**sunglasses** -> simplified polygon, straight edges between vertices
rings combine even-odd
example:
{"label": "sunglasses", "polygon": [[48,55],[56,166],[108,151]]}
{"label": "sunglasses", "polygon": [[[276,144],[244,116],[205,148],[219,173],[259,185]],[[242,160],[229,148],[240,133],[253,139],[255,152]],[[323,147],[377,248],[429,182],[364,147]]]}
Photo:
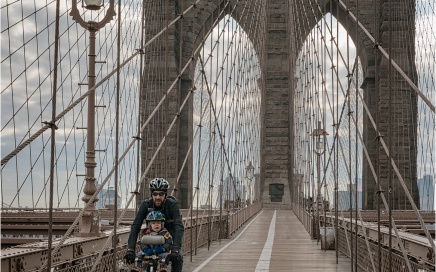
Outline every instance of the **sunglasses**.
{"label": "sunglasses", "polygon": [[164,196],[165,194],[165,192],[153,192],[152,195],[155,196]]}

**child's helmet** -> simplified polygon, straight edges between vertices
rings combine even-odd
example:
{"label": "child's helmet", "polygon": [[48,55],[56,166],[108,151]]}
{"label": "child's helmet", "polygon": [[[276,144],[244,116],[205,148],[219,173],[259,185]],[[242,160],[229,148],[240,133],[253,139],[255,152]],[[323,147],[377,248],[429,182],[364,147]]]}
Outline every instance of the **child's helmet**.
{"label": "child's helmet", "polygon": [[165,217],[162,212],[158,211],[153,211],[149,212],[146,218],[146,220],[147,222],[152,221],[165,221]]}
{"label": "child's helmet", "polygon": [[151,222],[157,222],[155,221],[161,222],[162,228],[165,220],[165,217],[163,213],[159,211],[153,211],[149,212],[146,218],[146,221],[149,228]]}
{"label": "child's helmet", "polygon": [[169,182],[163,178],[154,178],[154,179],[150,181],[149,186],[150,190],[153,191],[155,190],[167,192],[167,191],[169,187]]}

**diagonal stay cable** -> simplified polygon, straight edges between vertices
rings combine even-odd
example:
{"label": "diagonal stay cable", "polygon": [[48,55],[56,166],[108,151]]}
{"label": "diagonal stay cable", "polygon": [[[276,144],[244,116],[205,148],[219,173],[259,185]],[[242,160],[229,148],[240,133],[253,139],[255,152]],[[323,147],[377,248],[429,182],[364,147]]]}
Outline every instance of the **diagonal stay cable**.
{"label": "diagonal stay cable", "polygon": [[[191,91],[186,97],[178,112],[174,118],[161,142],[157,148],[147,167],[138,181],[137,186],[139,191],[143,180],[146,176],[159,152],[166,140],[167,136],[176,122],[180,115],[181,110],[185,105],[193,92],[192,88]],[[91,198],[88,203],[92,202],[92,201],[107,182],[114,171],[115,167],[123,160],[126,155],[128,151],[133,145],[135,141],[139,139],[137,136],[130,144],[118,161],[116,165],[112,169],[108,175]],[[167,96],[173,89],[178,80],[181,76],[186,70],[194,59],[192,56],[180,72],[179,76],[175,79],[171,86],[168,87]],[[150,115],[142,127],[140,131],[142,132],[165,100],[165,96],[163,96],[161,100]],[[94,264],[92,271],[96,266],[101,258],[113,235],[113,230],[107,239],[105,244],[101,250],[97,259]],[[132,195],[126,205],[126,207],[120,215],[117,225],[120,223],[124,216],[125,212],[133,199],[134,195]],[[196,55],[201,48],[202,44],[200,44],[194,52],[193,56]],[[78,217],[74,223],[72,227],[78,222],[78,218],[84,214],[80,213]],[[213,30],[211,29],[209,33]],[[68,235],[67,233],[64,237]]]}
{"label": "diagonal stay cable", "polygon": [[[406,250],[405,252],[404,244],[401,238],[398,233],[398,230],[395,224],[394,220],[392,220],[392,229],[393,229],[398,240],[398,244],[402,252],[404,258],[409,269],[409,271],[412,271],[410,262]],[[344,153],[344,149],[340,141],[339,142],[339,146],[341,151],[342,157],[345,157]],[[384,199],[384,204],[386,209],[390,208],[389,207],[389,204]],[[349,169],[349,165],[345,164],[347,173],[349,173],[352,171]],[[356,121],[354,118],[354,116],[350,115],[354,124],[357,126]],[[358,135],[360,140],[363,140],[360,131],[359,131]],[[358,211],[359,217],[362,218],[361,215],[361,211],[356,208]],[[384,195],[385,194],[381,193],[382,198],[385,199]],[[351,189],[350,187],[350,191],[353,193],[356,193]],[[364,232],[365,240],[366,238],[366,232]],[[370,255],[371,257],[371,262],[373,262],[371,253]],[[367,155],[366,149],[364,146],[365,152]],[[368,164],[371,164],[370,160]],[[354,197],[358,197],[355,194]],[[362,224],[363,226],[363,220],[362,222],[361,220]]]}
{"label": "diagonal stay cable", "polygon": [[[139,138],[140,137],[135,137],[130,143],[125,150],[111,170],[108,174],[104,181],[101,183],[99,187],[87,203],[82,209],[77,217],[70,227],[61,239],[52,253],[52,258],[56,254],[60,247],[66,239],[71,233],[83,215],[85,211],[91,204],[101,190],[107,182],[111,177],[114,172],[117,165],[122,161],[123,161],[128,152]],[[140,130],[141,133],[149,123],[157,111],[163,103],[166,97],[163,97],[159,103],[150,115],[148,119],[145,121]],[[140,184],[143,179],[148,171],[152,162],[156,158],[156,153],[153,157],[151,162],[138,183]],[[173,83],[168,89],[167,93],[171,92],[173,88],[177,81],[177,78]],[[184,68],[181,72],[182,74],[186,70],[190,63],[192,59],[191,59]],[[38,271],[42,271],[46,267],[47,263],[44,263]],[[125,212],[125,208],[118,221],[120,222]],[[158,152],[162,145],[165,140],[165,136],[163,140],[160,145],[158,150],[155,152]],[[132,196],[127,204],[127,208],[133,198],[133,194]],[[172,127],[170,125],[170,130]],[[176,118],[178,117],[176,114]]]}
{"label": "diagonal stay cable", "polygon": [[[392,65],[397,71],[407,82],[414,91],[420,96],[430,109],[434,114],[435,112],[435,107],[431,102],[420,90],[416,85],[405,73],[399,66],[395,61],[391,60]],[[386,51],[380,44],[376,44],[374,38],[369,32],[363,25],[360,21],[357,20],[355,16],[347,7],[341,0],[337,0],[347,12],[350,16],[359,26],[367,36],[374,44],[379,51],[388,59],[389,59],[389,55]],[[433,251],[434,249],[434,244],[433,246]]]}
{"label": "diagonal stay cable", "polygon": [[[52,252],[52,257],[56,254],[67,238],[71,233],[83,215],[85,211],[91,204],[101,190],[110,178],[114,172],[116,167],[125,157],[134,144],[140,137],[135,137],[135,139],[131,141],[124,152],[110,171],[105,179],[88,202],[86,204],[79,213],[77,217],[70,227],[55,247]],[[160,35],[180,18],[195,6],[195,4],[193,4],[181,15],[167,26],[147,43],[143,48],[147,46]],[[165,95],[160,101],[156,107],[142,126],[138,134],[143,131],[157,111],[163,103],[165,99]],[[117,71],[115,69],[103,79],[99,82],[91,89],[76,101],[74,105],[78,104],[83,98],[88,93],[93,90],[100,85],[112,75]],[[181,74],[187,69],[194,58],[192,57],[187,63],[182,70],[181,73],[167,90],[167,94],[171,92]],[[123,66],[139,53],[139,50],[120,65],[120,69]],[[60,119],[66,112],[66,111],[75,106],[71,105],[68,109],[64,110],[58,117],[56,120]],[[47,265],[47,260],[39,269],[38,271],[41,271],[45,269]],[[118,221],[122,219],[125,211],[124,210]],[[199,46],[195,52],[196,52],[201,48]],[[128,203],[129,206],[133,196]],[[143,177],[139,180],[142,181]],[[201,0],[199,0],[195,3],[197,3]],[[43,132],[42,131],[38,136]],[[156,153],[154,157],[156,157]],[[3,159],[2,164],[3,166]]]}
{"label": "diagonal stay cable", "polygon": [[[142,52],[142,51],[152,43],[160,36],[168,30],[172,26],[176,24],[176,22],[184,17],[184,15],[191,11],[202,0],[197,0],[194,4],[190,5],[183,13],[179,15],[164,28],[152,38],[148,42],[119,65],[120,70],[123,67]],[[88,96],[88,94],[94,91],[113,75],[117,72],[117,67],[104,77],[63,111],[52,121],[55,122],[59,121],[62,118],[73,108]],[[4,166],[9,160],[15,156],[28,145],[32,142],[48,129],[51,125],[45,125],[40,129],[27,140],[25,141],[17,147],[10,153],[4,157],[1,161],[1,166]]]}
{"label": "diagonal stay cable", "polygon": [[[415,204],[412,200],[412,198],[396,165],[392,158],[391,163],[393,167],[396,174],[400,181],[400,183],[405,191],[406,195],[411,203],[413,209],[417,215],[419,221],[434,251],[435,249],[435,245],[433,240],[432,240],[427,228],[426,228],[422,217],[419,213]],[[425,102],[430,108],[435,113],[434,107],[431,103],[420,91],[401,69],[394,61],[392,61],[393,65],[397,70],[410,85],[416,92]],[[374,42],[374,39],[364,27],[363,27],[359,21],[359,26],[363,29],[369,38]],[[382,47],[378,44],[378,49],[387,57],[389,56]],[[387,154],[388,153],[386,145],[381,138],[381,142]],[[376,126],[372,119],[371,119],[374,129]],[[355,20],[356,20],[353,16],[350,11],[350,16]],[[359,95],[361,95],[360,93],[359,91]],[[344,6],[345,9],[345,5]]]}
{"label": "diagonal stay cable", "polygon": [[[212,25],[216,25],[220,19],[222,15],[223,15],[225,10],[229,4],[230,1],[228,0],[226,3],[225,7],[221,10],[220,14],[217,16]],[[212,28],[203,36],[205,37],[209,36],[213,29]],[[200,48],[200,47],[196,49],[193,55],[196,56]],[[211,57],[211,55],[209,55],[206,60],[205,63],[209,63],[208,62]],[[232,14],[237,6],[236,4],[230,12]],[[178,184],[180,176],[181,176],[181,171],[176,182],[176,184]],[[223,32],[220,32],[218,38],[221,37],[221,36]],[[213,51],[217,43],[216,42],[214,46],[211,50]],[[232,42],[235,36],[235,34],[233,34],[232,38]],[[186,157],[183,165],[185,165],[187,159]],[[244,13],[245,9],[245,7],[243,11],[242,13]],[[227,22],[224,24],[226,25],[229,23]],[[221,70],[218,72],[220,73],[223,71]],[[190,147],[191,149],[192,147],[192,143]],[[194,193],[194,197],[196,192],[196,190]],[[216,86],[212,87],[215,89]],[[208,105],[210,101],[209,100],[207,105]],[[228,56],[224,57],[227,58],[227,57]],[[184,167],[180,168],[183,169],[183,168]]]}
{"label": "diagonal stay cable", "polygon": [[[435,250],[435,245],[434,241],[425,225],[424,221],[421,214],[420,214],[414,201],[405,183],[403,178],[400,173],[394,159],[391,159],[390,162],[395,172],[400,183],[403,188],[408,199],[411,204],[412,208],[413,209],[428,240],[433,250],[434,253]],[[377,125],[376,125],[372,116],[370,113],[368,108],[366,104],[363,100],[363,97],[360,91],[358,91],[358,96],[359,94],[360,99],[363,104],[366,111],[369,119],[371,123],[375,130],[375,131],[379,131],[377,129]],[[389,151],[387,146],[381,135],[378,135],[382,146],[384,150],[387,155],[389,154]]]}
{"label": "diagonal stay cable", "polygon": [[[392,220],[392,229],[393,229],[398,240],[398,244],[402,252],[404,258],[409,269],[409,271],[413,271],[408,257],[407,252],[404,247],[404,244],[398,232],[398,228],[396,227],[395,220]],[[377,176],[375,172],[371,161],[368,154],[366,147],[363,145],[361,146],[364,150],[365,155],[368,161],[375,180],[380,187]],[[389,205],[385,197],[383,192],[380,192],[383,203],[387,211],[389,209]],[[363,140],[361,132],[357,129],[358,130],[358,134],[359,140],[363,143]],[[361,216],[360,210],[359,211],[359,215],[363,226],[363,222]],[[354,116],[352,116],[353,121],[356,125],[357,124],[355,118],[354,120]],[[365,239],[366,237],[366,232],[365,234]]]}
{"label": "diagonal stay cable", "polygon": [[[206,80],[206,85],[209,90],[210,90],[210,88],[205,75],[204,74],[204,66],[208,61],[210,59],[211,55],[209,55],[204,63],[204,61],[203,60],[201,72],[202,79]],[[213,92],[217,86],[215,84],[209,94],[208,92],[209,98],[207,104],[208,105],[212,103],[211,97],[210,96],[212,95],[210,93]],[[232,37],[229,43],[228,50],[231,46],[232,42],[233,41],[235,37],[235,33],[233,33]],[[197,193],[198,190],[195,190],[193,195],[191,201],[196,197]],[[228,54],[222,59],[222,64],[224,63],[228,56]],[[191,213],[191,209],[189,209],[188,212],[187,217],[189,217]],[[222,69],[219,69],[219,71],[217,77],[222,73]],[[221,152],[225,152],[225,148],[221,148],[220,150]],[[216,20],[214,21],[217,22],[221,16],[217,16]],[[215,126],[217,126],[216,122],[217,118],[215,113]],[[244,9],[241,14],[245,14],[245,6]],[[218,39],[220,37],[223,32],[220,32]],[[231,72],[234,68],[234,66],[231,66]],[[221,103],[221,108],[222,106],[223,108],[224,103]],[[234,10],[236,6],[235,6],[231,12],[231,14]],[[226,155],[226,161],[228,164],[228,160]],[[227,25],[228,21],[224,24]],[[187,223],[188,222],[185,222],[185,227]],[[216,42],[213,48],[215,48]],[[225,10],[224,8],[221,13]],[[207,35],[204,36],[208,36],[208,33]],[[221,111],[222,108],[219,110]],[[229,171],[231,172],[230,168]]]}
{"label": "diagonal stay cable", "polygon": [[[219,136],[220,136],[220,142],[222,147],[223,153],[225,157],[225,161],[227,165],[229,173],[231,173],[231,167],[229,163],[229,158],[227,154],[226,149],[224,145],[223,134],[220,128],[217,124],[218,124],[218,120],[216,110],[213,104],[214,103],[211,103],[211,107],[214,114],[215,121]],[[207,78],[205,77],[207,89],[209,95],[209,99],[212,100],[212,93],[209,87],[209,85],[207,81]],[[202,66],[202,70],[204,71],[204,63],[200,55],[199,59]],[[236,190],[236,184],[234,180],[233,181],[233,185],[235,190]]]}
{"label": "diagonal stay cable", "polygon": [[[76,225],[83,214],[84,210],[90,205],[86,205],[84,209],[80,212],[76,220],[66,234],[57,245],[57,246],[53,252],[53,254],[55,254],[66,238],[71,232],[75,225]],[[96,198],[97,193],[101,190],[115,170],[113,169],[109,172],[108,176],[102,184],[101,184],[88,203],[88,204],[92,202],[92,200]],[[148,124],[151,119],[157,111],[158,108],[162,105],[163,101],[163,98],[149,117],[142,127],[140,131],[142,131]],[[137,139],[136,139],[132,141],[123,154],[117,162],[117,164],[121,162],[127,154],[128,151],[133,145]],[[194,58],[191,58],[188,62],[184,68],[181,73],[186,70],[189,65]],[[176,81],[169,88],[167,92],[170,92],[173,86],[175,85]],[[119,221],[123,218],[123,214],[121,214]],[[41,269],[45,268],[46,264],[45,263]],[[128,60],[122,63],[123,66]],[[200,48],[200,47],[195,51],[196,53]],[[133,197],[132,197],[129,202],[130,203]],[[105,78],[107,78],[111,75],[109,75]],[[162,142],[160,146],[161,148],[162,144]],[[165,141],[165,138],[162,140]],[[100,82],[97,84],[101,84]],[[130,59],[133,58],[132,56]],[[156,156],[155,154],[154,159]],[[139,179],[142,180],[143,178]],[[151,42],[147,43],[148,44]]]}
{"label": "diagonal stay cable", "polygon": [[[141,177],[137,183],[138,189],[141,189],[141,185],[143,180],[144,180],[150,169],[159,152],[166,140],[176,122],[180,117],[181,108],[183,109],[192,94],[192,91],[188,93],[188,94],[180,107],[179,111],[177,113],[174,117],[166,132],[161,141],[150,161],[147,167],[144,171]],[[95,271],[96,267],[100,261],[100,260],[103,255],[104,251],[107,247],[111,241],[115,230],[112,230],[107,239],[105,244],[99,252],[98,258],[94,261],[94,264],[91,271]],[[119,218],[115,226],[119,224],[123,218],[128,206],[129,206],[136,194],[132,194],[128,201]],[[107,181],[109,177],[103,182],[102,186]],[[138,139],[136,139],[132,141],[132,145],[133,143]],[[111,172],[112,174],[114,171],[115,166]],[[97,192],[92,196],[96,196],[98,192]],[[171,90],[173,87],[168,88]],[[181,74],[184,72],[182,70]],[[117,164],[121,161],[119,160]],[[90,202],[93,200],[91,198]],[[189,66],[187,65],[185,68]]]}

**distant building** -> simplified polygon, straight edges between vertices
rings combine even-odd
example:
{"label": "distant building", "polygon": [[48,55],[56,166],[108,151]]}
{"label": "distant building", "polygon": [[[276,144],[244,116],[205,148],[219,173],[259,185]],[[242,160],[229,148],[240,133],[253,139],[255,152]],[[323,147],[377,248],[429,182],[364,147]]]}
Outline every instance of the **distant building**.
{"label": "distant building", "polygon": [[254,184],[252,189],[253,195],[253,201],[251,202],[258,202],[260,199],[260,175],[259,173],[255,173],[254,176]]}
{"label": "distant building", "polygon": [[[231,179],[230,177],[226,177],[224,181],[222,187],[220,184],[220,192],[222,192],[222,196],[218,196],[218,199],[222,200],[223,206],[224,204],[223,208],[232,208],[242,204],[239,204],[246,199],[245,198],[246,194],[245,190],[245,186],[239,179],[235,177]],[[220,202],[219,204],[218,202],[218,209],[221,205]]]}
{"label": "distant building", "polygon": [[425,175],[425,176],[417,181],[420,199],[420,210],[434,210],[435,189],[434,178],[432,175]]}
{"label": "distant building", "polygon": [[[99,192],[98,197],[99,199],[97,203],[96,201],[96,207],[100,209],[101,208],[105,208],[107,204],[108,205],[115,205],[115,191],[114,187],[110,187],[107,189],[104,188]],[[121,208],[121,198],[118,194],[117,197],[117,208]],[[97,183],[97,187],[99,186]]]}
{"label": "distant building", "polygon": [[[343,191],[338,191],[338,210],[349,210],[350,206],[350,192],[348,189],[347,191],[341,190]],[[358,191],[357,194],[357,203],[358,209],[362,209],[362,191]],[[353,208],[354,210],[355,204],[355,200],[354,193],[352,197],[352,201],[351,205]],[[332,206],[334,206],[335,202],[332,203]]]}
{"label": "distant building", "polygon": [[[353,192],[351,204],[351,206],[354,210],[355,206],[355,189],[356,183],[352,183],[354,184],[351,184],[351,191],[350,188],[350,184],[347,184],[347,190],[344,190],[338,191],[338,210],[349,210],[350,208],[350,191]],[[357,186],[357,205],[358,209],[362,209],[362,178],[356,178]],[[335,202],[334,202],[330,204],[332,204],[333,207],[335,204]]]}

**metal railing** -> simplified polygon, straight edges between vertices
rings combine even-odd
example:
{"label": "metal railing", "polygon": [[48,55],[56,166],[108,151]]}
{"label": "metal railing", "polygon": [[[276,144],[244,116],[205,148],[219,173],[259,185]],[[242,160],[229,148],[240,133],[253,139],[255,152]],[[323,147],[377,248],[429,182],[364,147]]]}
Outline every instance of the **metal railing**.
{"label": "metal railing", "polygon": [[[397,241],[397,237],[393,237],[393,244],[392,249],[393,255],[392,270],[390,270],[388,259],[389,249],[388,238],[389,232],[387,227],[381,227],[381,242],[380,253],[378,249],[378,233],[376,220],[375,211],[361,211],[363,222],[357,219],[357,227],[355,221],[345,217],[338,217],[338,233],[336,237],[339,251],[348,257],[351,257],[348,238],[352,237],[357,243],[357,264],[366,271],[372,271],[371,254],[376,268],[381,267],[381,271],[407,271],[407,265]],[[404,230],[399,232],[400,237],[403,244],[407,251],[409,262],[413,271],[435,271],[435,255],[430,244],[426,238]],[[315,211],[306,209],[295,203],[293,205],[293,211],[309,233],[312,239],[317,239],[314,216]],[[335,227],[335,217],[329,213],[320,216],[320,221],[323,226],[330,227]],[[395,217],[399,220],[405,220],[408,218],[413,218],[413,211],[395,211]],[[435,217],[435,213],[430,211],[421,211],[420,213],[425,222],[434,222]],[[381,255],[381,264],[378,261],[377,255]],[[368,245],[370,251],[368,253]]]}
{"label": "metal railing", "polygon": [[[198,248],[218,239],[227,239],[241,227],[246,222],[261,209],[261,203],[257,203],[238,210],[220,212],[212,210],[205,215],[194,218],[184,217],[185,228],[185,232],[183,240],[183,251],[185,255],[192,253]],[[110,234],[112,230],[102,231],[102,237],[70,237],[64,242],[56,256],[52,260],[52,267],[57,271],[67,272],[88,271],[93,265]],[[1,264],[1,271],[38,271],[43,264],[47,259],[47,241],[25,244],[14,247],[2,249]],[[123,257],[127,247],[127,241],[130,231],[130,226],[125,226],[117,229],[117,241],[116,260],[120,266],[123,265]],[[110,271],[114,256],[113,255],[113,247],[109,246],[104,250],[100,263],[96,266],[98,271]],[[53,239],[53,246],[57,245],[59,239]]]}

